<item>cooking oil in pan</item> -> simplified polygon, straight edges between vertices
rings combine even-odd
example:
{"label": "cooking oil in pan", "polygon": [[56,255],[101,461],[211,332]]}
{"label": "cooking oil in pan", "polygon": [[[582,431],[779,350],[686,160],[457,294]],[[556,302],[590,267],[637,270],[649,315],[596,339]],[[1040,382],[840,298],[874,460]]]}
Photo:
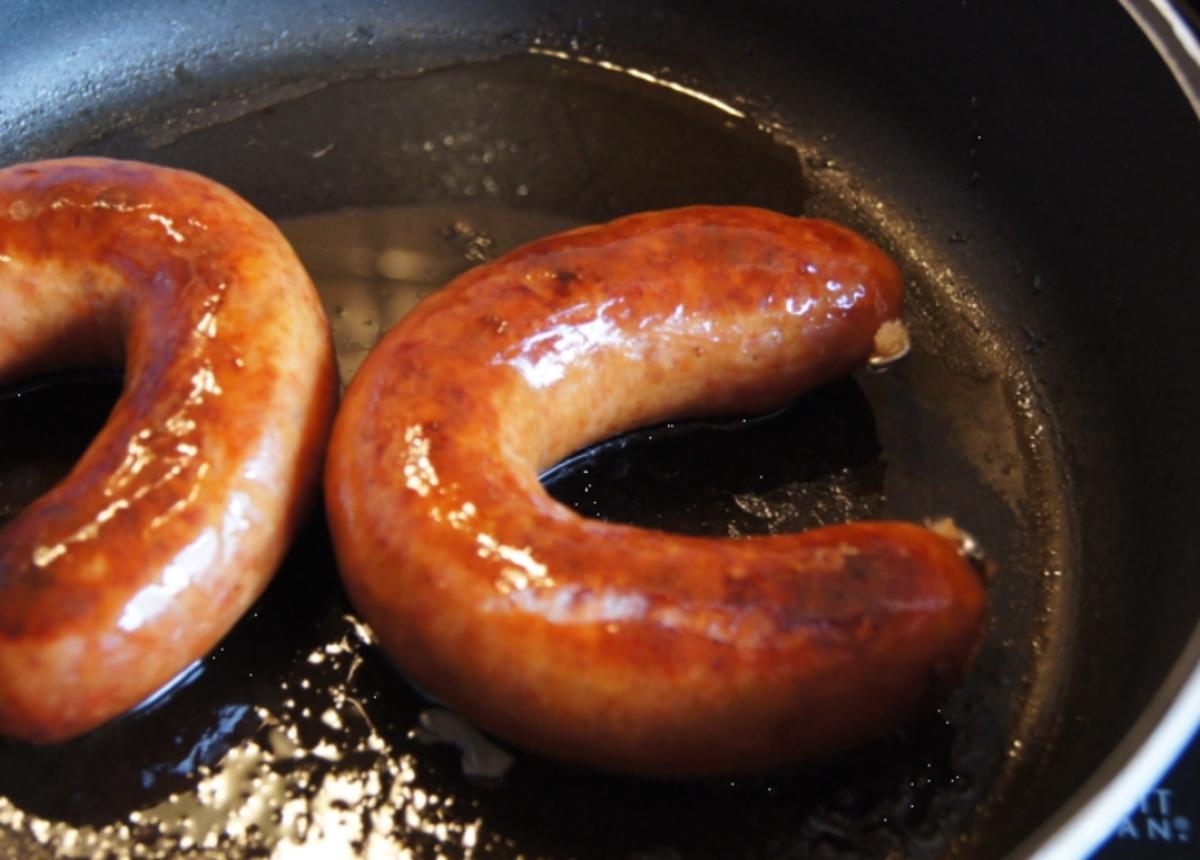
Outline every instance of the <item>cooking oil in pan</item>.
{"label": "cooking oil in pan", "polygon": [[[441,70],[417,78],[344,82],[220,125],[188,127],[167,138],[130,133],[107,141],[108,153],[185,164],[296,215],[280,223],[313,275],[333,325],[343,383],[390,324],[447,279],[528,239],[633,210],[696,203],[745,203],[839,218],[897,249],[910,281],[916,350],[901,368],[881,376],[864,374],[825,387],[779,413],[647,428],[582,452],[543,477],[552,494],[588,515],[685,532],[736,536],[786,531],[854,518],[953,515],[982,542],[1000,571],[991,586],[994,623],[972,676],[940,712],[874,745],[813,767],[732,781],[663,784],[580,772],[516,752],[514,766],[500,782],[464,774],[462,750],[431,741],[421,719],[432,706],[398,677],[345,602],[320,511],[314,513],[268,593],[186,683],[166,700],[61,748],[37,749],[0,742],[0,855],[222,856],[614,857],[938,856],[1020,761],[1009,758],[1012,738],[1027,730],[1038,674],[1035,641],[1049,649],[1043,570],[1063,567],[1043,500],[1053,483],[1031,393],[1020,376],[962,328],[960,309],[925,267],[822,176],[830,159],[800,154],[724,108],[605,68],[541,56]],[[10,516],[55,478],[102,420],[116,385],[76,381],[1,399],[0,502]],[[95,393],[89,427],[66,419],[82,386]],[[75,441],[49,441],[46,429],[72,425]],[[280,175],[316,177],[269,188],[260,184]],[[382,134],[388,146],[363,143]]]}
{"label": "cooking oil in pan", "polygon": [[533,239],[577,226],[579,221],[563,216],[533,213],[486,204],[446,204],[395,208],[357,209],[284,221],[282,228],[316,284],[333,331],[342,385],[346,385],[380,336],[421,299],[463,271],[495,257],[501,251]]}

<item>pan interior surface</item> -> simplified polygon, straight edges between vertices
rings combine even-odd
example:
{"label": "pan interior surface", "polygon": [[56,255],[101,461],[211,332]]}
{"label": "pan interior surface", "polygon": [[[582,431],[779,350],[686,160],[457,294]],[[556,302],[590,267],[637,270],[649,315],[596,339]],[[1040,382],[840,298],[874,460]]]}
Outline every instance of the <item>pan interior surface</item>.
{"label": "pan interior surface", "polygon": [[[76,153],[130,157],[191,168],[228,184],[284,225],[322,285],[346,375],[387,322],[440,280],[542,230],[691,202],[748,203],[841,221],[873,238],[898,260],[911,289],[907,312],[919,349],[889,376],[847,379],[770,418],[648,429],[578,456],[545,478],[552,492],[590,514],[697,532],[774,531],[850,516],[954,514],[978,536],[996,565],[991,629],[974,674],[940,713],[871,747],[820,766],[727,783],[656,784],[576,772],[523,755],[499,782],[496,754],[399,681],[344,603],[319,510],[298,540],[271,590],[221,647],[140,712],[60,749],[33,749],[0,742],[0,858],[66,856],[755,857],[1023,857],[1126,766],[1195,666],[1200,581],[1192,512],[1200,507],[1200,465],[1191,454],[1200,417],[1200,355],[1194,348],[1200,124],[1160,57],[1116,1],[1066,13],[1033,4],[651,3],[627,4],[437,1],[199,5],[145,0],[90,5],[13,0],[0,41],[0,157],[5,163]],[[4,392],[0,404],[0,518],[12,516],[70,464],[119,390],[111,377],[73,377]],[[1095,843],[1116,821],[1090,820]]]}
{"label": "pan interior surface", "polygon": [[[1026,361],[1039,344],[989,325],[989,273],[959,274],[950,258],[975,238],[959,232],[914,231],[914,219],[839,160],[837,145],[797,126],[766,128],[739,108],[610,64],[539,50],[525,56],[394,78],[346,81],[168,139],[128,131],[92,141],[89,150],[189,167],[229,183],[276,215],[314,277],[333,322],[345,379],[379,335],[417,299],[460,271],[537,235],[633,211],[698,203],[750,204],[840,221],[871,236],[897,258],[909,285],[908,318],[917,346],[905,365],[886,375],[864,374],[821,389],[778,414],[649,428],[578,454],[544,477],[552,493],[587,514],[677,531],[733,535],[786,531],[855,518],[953,516],[980,540],[998,570],[990,585],[993,622],[971,678],[940,711],[882,741],[828,763],[750,778],[684,784],[656,783],[574,771],[519,752],[508,774],[482,773],[469,760],[491,744],[437,732],[439,712],[393,672],[345,601],[318,510],[267,595],[216,652],[192,668],[171,695],[76,742],[46,750],[0,743],[0,852],[24,856],[59,851],[246,857],[314,850],[352,856],[638,857],[933,856],[971,848],[1016,788],[1035,778],[1053,747],[1077,567],[1074,508],[1069,504],[1053,412]],[[118,391],[111,380],[74,378],[0,401],[11,443],[0,461],[0,497],[10,515],[57,476],[94,429],[71,422],[74,439],[41,442],[85,392],[94,425]]]}

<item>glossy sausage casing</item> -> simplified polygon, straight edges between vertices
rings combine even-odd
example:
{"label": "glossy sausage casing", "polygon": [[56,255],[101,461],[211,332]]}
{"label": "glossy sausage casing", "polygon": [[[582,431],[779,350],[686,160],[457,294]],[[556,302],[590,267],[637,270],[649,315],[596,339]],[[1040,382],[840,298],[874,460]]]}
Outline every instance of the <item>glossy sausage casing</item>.
{"label": "glossy sausage casing", "polygon": [[857,523],[793,535],[732,540],[685,537],[582,518],[545,495],[537,475],[569,452],[621,430],[674,417],[769,410],[866,362],[879,325],[900,315],[901,283],[896,267],[872,244],[835,225],[744,208],[696,207],[634,216],[536,242],[461,277],[423,302],[378,344],[350,386],[336,422],[326,471],[326,498],[339,564],[351,598],[396,664],[421,687],[494,734],[556,758],[603,769],[668,776],[739,772],[820,757],[879,736],[938,700],[963,674],[981,635],[985,601],[980,582],[954,543],[921,527],[900,523]]}
{"label": "glossy sausage casing", "polygon": [[104,427],[68,477],[0,530],[0,733],[32,741],[58,741],[80,734],[137,704],[214,646],[266,586],[311,498],[334,407],[336,384],[330,333],[314,289],[294,254],[271,223],[232,192],[193,174],[127,162],[73,158],[0,170],[0,384],[58,368],[125,364],[124,390]]}

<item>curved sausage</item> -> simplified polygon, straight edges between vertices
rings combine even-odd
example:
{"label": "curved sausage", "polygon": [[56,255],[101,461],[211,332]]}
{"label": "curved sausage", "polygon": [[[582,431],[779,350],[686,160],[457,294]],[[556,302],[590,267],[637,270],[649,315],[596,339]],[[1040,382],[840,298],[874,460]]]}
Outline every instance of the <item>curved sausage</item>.
{"label": "curved sausage", "polygon": [[291,249],[270,222],[233,193],[197,175],[135,163],[81,158],[20,165],[0,171],[0,383],[59,368],[125,363],[124,390],[105,425],[68,477],[0,530],[0,733],[33,742],[56,742],[79,735],[136,705],[213,647],[265,588],[312,496],[337,394],[331,337],[315,291]]}
{"label": "curved sausage", "polygon": [[900,315],[900,274],[880,250],[833,224],[742,208],[696,207],[638,215],[538,241],[464,275],[420,304],[376,346],[346,394],[335,425],[326,468],[326,500],[339,566],[353,602],[399,668],[423,688],[489,732],[551,757],[602,769],[663,776],[732,773],[822,757],[882,735],[943,695],[963,674],[981,634],[985,603],[982,585],[953,542],[921,527],[900,523],[860,523],[790,535],[734,540],[679,536],[583,518],[547,497],[537,474],[568,453],[618,431],[674,417],[767,410],[866,362],[881,324]]}

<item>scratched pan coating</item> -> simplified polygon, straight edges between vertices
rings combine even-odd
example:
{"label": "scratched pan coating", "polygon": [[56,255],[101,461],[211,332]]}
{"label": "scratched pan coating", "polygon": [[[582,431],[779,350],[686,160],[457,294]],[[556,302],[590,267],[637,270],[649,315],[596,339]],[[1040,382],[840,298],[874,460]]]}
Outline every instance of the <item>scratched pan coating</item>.
{"label": "scratched pan coating", "polygon": [[[700,100],[697,87],[662,87],[614,60],[601,67],[569,58],[587,54],[563,42],[566,58],[538,54],[393,77],[357,76],[315,87],[280,88],[264,107],[252,91],[235,112],[187,105],[73,139],[66,147],[182,165],[226,182],[279,219],[314,276],[332,318],[345,375],[393,317],[439,281],[535,235],[632,211],[693,203],[738,203],[839,220],[868,235],[896,257],[911,287],[908,318],[917,346],[900,369],[839,381],[775,415],[648,428],[581,453],[545,477],[553,493],[587,514],[697,534],[771,534],[844,519],[952,514],[976,533],[1000,572],[990,587],[994,618],[974,673],[939,713],[883,741],[820,766],[728,782],[661,783],[589,774],[518,753],[502,780],[465,775],[461,753],[421,729],[430,704],[398,678],[353,616],[339,587],[321,511],[315,511],[268,593],[223,644],[153,705],[70,745],[44,749],[0,743],[0,856],[287,856],[288,851],[350,856],[630,857],[942,856],[1002,834],[1012,800],[1043,776],[1073,628],[1063,606],[1073,594],[1077,527],[1053,405],[1038,377],[1039,334],[996,323],[994,283],[1014,278],[1005,250],[974,253],[985,237],[1008,235],[962,200],[961,222],[912,208],[845,152],[855,144],[761,105]],[[0,503],[8,516],[63,471],[101,421],[119,389],[111,377],[83,376],[8,395],[0,404]],[[968,184],[934,175],[923,199],[969,197]],[[1041,291],[1032,250],[1020,275]]]}

